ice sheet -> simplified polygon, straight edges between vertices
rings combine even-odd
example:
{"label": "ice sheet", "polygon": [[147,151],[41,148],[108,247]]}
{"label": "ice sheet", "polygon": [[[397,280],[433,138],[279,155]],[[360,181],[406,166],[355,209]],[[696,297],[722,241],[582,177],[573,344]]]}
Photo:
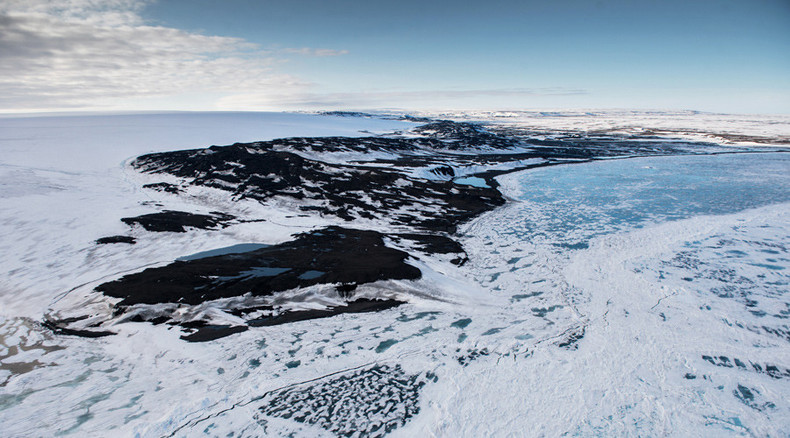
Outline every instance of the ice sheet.
{"label": "ice sheet", "polygon": [[[384,281],[358,287],[359,297],[387,296],[410,301],[406,305],[371,314],[349,314],[273,327],[259,327],[211,342],[184,343],[179,327],[128,322],[116,324],[116,336],[94,339],[56,335],[40,326],[42,312],[68,290],[200,252],[247,242],[278,243],[297,232],[334,223],[322,217],[295,217],[287,206],[232,203],[215,190],[197,190],[184,197],[138,189],[144,178],[120,167],[124,159],[146,151],[206,145],[209,137],[192,145],[175,121],[162,128],[186,143],[170,144],[124,143],[86,163],[98,143],[87,145],[79,156],[80,134],[106,142],[114,131],[129,136],[135,125],[116,131],[91,118],[82,128],[64,128],[62,137],[75,148],[74,160],[58,155],[57,128],[36,134],[23,124],[17,126],[30,136],[28,146],[12,146],[1,163],[0,258],[0,423],[8,436],[183,436],[228,434],[316,436],[355,427],[377,434],[373,423],[357,424],[371,412],[380,425],[398,422],[392,436],[597,435],[787,435],[790,431],[790,359],[787,321],[790,224],[788,161],[783,154],[762,154],[655,158],[557,166],[497,178],[511,203],[472,221],[460,231],[470,261],[459,268],[440,256],[409,260],[425,274],[420,281]],[[264,218],[265,222],[244,223],[222,230],[156,234],[126,227],[117,218],[151,212],[145,201],[196,212],[221,211]],[[319,288],[293,291],[282,299],[307,308],[328,303]],[[356,119],[318,119],[315,134],[351,132]],[[137,237],[136,245],[94,245],[96,237],[123,234]],[[292,400],[319,396],[326,412],[307,402],[288,414]],[[26,154],[34,143],[43,154],[40,162]],[[282,122],[283,135],[298,135],[288,123]],[[94,123],[99,131],[79,131]],[[213,313],[211,305],[193,311]],[[216,143],[247,140],[236,137]]]}

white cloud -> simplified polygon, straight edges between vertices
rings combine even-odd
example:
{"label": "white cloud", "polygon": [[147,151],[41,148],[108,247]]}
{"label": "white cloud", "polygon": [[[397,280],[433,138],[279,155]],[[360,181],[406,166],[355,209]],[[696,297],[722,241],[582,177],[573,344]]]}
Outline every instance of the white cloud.
{"label": "white cloud", "polygon": [[460,104],[475,107],[505,105],[522,105],[530,99],[552,99],[588,95],[589,91],[582,89],[553,87],[551,88],[521,88],[432,90],[410,91],[370,91],[327,93],[316,93],[303,90],[293,90],[288,93],[269,93],[265,94],[247,93],[225,96],[218,101],[218,107],[226,109],[265,110],[278,108],[311,109],[347,108],[360,109],[373,109],[385,105],[389,107],[400,106],[415,108],[452,108]]}
{"label": "white cloud", "polygon": [[283,48],[275,41],[264,49],[243,39],[207,35],[146,23],[139,13],[153,0],[0,0],[0,112],[41,111],[74,109],[89,110],[190,109],[255,110],[402,107],[454,107],[458,105],[473,107],[491,104],[521,106],[554,96],[580,96],[586,91],[561,88],[528,89],[402,90],[392,91],[368,90],[341,92],[321,92],[321,87],[280,71],[281,65],[295,56],[330,57],[346,55],[346,50],[307,47]]}
{"label": "white cloud", "polygon": [[[142,0],[0,0],[0,111],[45,110],[74,108],[97,109],[101,108],[126,109],[130,102],[148,98],[157,99],[187,95],[219,96],[246,93],[262,95],[304,92],[309,86],[298,78],[276,72],[276,67],[282,60],[277,52],[267,52],[242,39],[198,34],[167,27],[147,25],[138,13],[148,1]],[[287,49],[282,52],[313,56],[342,55],[345,51],[303,48]]]}
{"label": "white cloud", "polygon": [[348,54],[348,50],[321,49],[302,47],[304,48],[289,48],[281,49],[280,52],[285,53],[302,55],[309,56],[325,57],[332,56],[339,56]]}

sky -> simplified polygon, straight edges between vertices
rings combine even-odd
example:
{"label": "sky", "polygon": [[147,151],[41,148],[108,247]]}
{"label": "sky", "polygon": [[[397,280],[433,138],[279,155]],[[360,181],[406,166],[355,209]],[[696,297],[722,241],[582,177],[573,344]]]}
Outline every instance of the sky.
{"label": "sky", "polygon": [[488,0],[484,1],[272,0],[0,0],[0,112],[217,110],[224,111],[361,110],[474,110],[601,109],[692,110],[733,113],[790,113],[790,0]]}

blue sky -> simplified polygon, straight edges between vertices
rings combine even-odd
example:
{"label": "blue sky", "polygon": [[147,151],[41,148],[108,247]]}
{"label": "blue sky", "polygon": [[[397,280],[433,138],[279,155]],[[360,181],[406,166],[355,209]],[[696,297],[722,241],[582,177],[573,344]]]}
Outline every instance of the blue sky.
{"label": "blue sky", "polygon": [[534,109],[589,108],[690,109],[719,112],[790,113],[790,0],[695,1],[653,0],[458,1],[222,0],[0,0],[0,65],[1,110],[104,109],[286,110],[309,109]]}

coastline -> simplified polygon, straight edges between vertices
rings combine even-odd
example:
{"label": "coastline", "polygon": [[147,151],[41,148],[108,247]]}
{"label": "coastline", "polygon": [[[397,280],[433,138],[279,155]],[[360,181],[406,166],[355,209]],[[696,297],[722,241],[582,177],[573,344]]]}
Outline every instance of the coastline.
{"label": "coastline", "polygon": [[[201,430],[213,421],[220,430],[276,433],[294,431],[294,424],[283,415],[308,415],[308,411],[279,411],[287,399],[316,391],[354,400],[373,399],[395,436],[442,431],[492,433],[541,413],[560,422],[574,422],[584,431],[595,430],[589,416],[571,407],[594,403],[573,393],[580,364],[595,364],[595,348],[601,344],[602,303],[564,292],[566,264],[547,263],[560,248],[545,246],[533,256],[523,247],[511,254],[496,246],[512,241],[516,235],[497,236],[496,222],[510,226],[519,224],[519,203],[511,201],[462,225],[454,238],[461,240],[469,260],[459,266],[451,263],[458,253],[419,253],[422,244],[386,241],[387,248],[398,247],[411,255],[405,262],[423,273],[420,280],[393,279],[358,285],[354,292],[362,299],[381,298],[384,290],[392,298],[409,302],[370,313],[330,314],[328,318],[289,321],[286,325],[258,327],[201,343],[184,342],[181,328],[142,322],[117,323],[118,335],[91,339],[57,335],[36,329],[36,320],[4,319],[3,326],[30,339],[30,352],[16,358],[27,360],[31,368],[9,380],[2,389],[12,395],[0,414],[12,433],[27,433],[25,416],[7,416],[25,407],[36,406],[50,418],[73,421],[74,430],[89,433],[128,421],[121,430],[155,436],[171,434],[176,430]],[[89,292],[98,284],[140,271],[143,263],[160,268],[185,255],[242,243],[275,244],[290,241],[292,233],[346,224],[344,218],[297,216],[287,201],[264,206],[252,199],[230,200],[222,188],[186,188],[186,195],[144,188],[144,184],[162,182],[163,175],[145,175],[120,167],[126,188],[115,207],[90,219],[95,226],[76,229],[71,249],[61,239],[59,272],[68,273],[57,281],[72,285],[92,281],[81,291]],[[218,210],[245,219],[266,219],[205,230],[187,228],[185,233],[156,232],[127,226],[119,220],[167,208],[203,214]],[[734,373],[703,358],[723,356],[748,364],[748,358],[764,370],[785,358],[763,352],[760,357],[710,348],[704,351],[688,351],[697,383],[719,372]],[[341,304],[329,298],[336,285],[327,284],[289,290],[276,299],[312,313]],[[520,401],[517,407],[469,401],[484,400],[493,388],[539,394],[559,385],[562,390],[543,395],[566,395],[573,403],[546,403],[547,397]],[[400,381],[410,382],[398,394],[407,416],[386,413],[388,399],[363,391],[338,389],[343,381],[372,382],[380,393]],[[356,407],[349,407],[347,416],[318,416],[296,428],[301,434],[326,433],[325,427],[349,425],[358,420]],[[745,398],[737,385],[759,390],[766,404],[775,396],[746,380],[775,378],[757,371],[725,377],[722,383]],[[188,309],[189,314],[227,317],[216,310],[254,303],[230,299]],[[393,236],[414,231],[403,227],[395,230],[381,221],[357,219],[351,224]],[[497,177],[502,194],[512,199],[521,197],[514,190],[527,171]],[[95,238],[129,233],[136,238],[136,244],[95,245]],[[572,254],[594,254],[600,242],[614,237],[594,237],[587,248],[569,249]],[[715,398],[711,401],[735,411],[740,400]],[[699,416],[654,423],[659,431]],[[22,271],[16,275],[29,276],[31,292],[42,272]],[[458,415],[480,419],[464,425],[445,421]],[[42,223],[29,224],[39,243],[52,233],[39,234]],[[649,310],[649,318],[671,317],[664,307]],[[561,431],[561,424],[546,422],[541,429],[546,434]],[[52,259],[47,247],[37,247],[31,254],[41,254],[39,260]],[[81,201],[104,192],[95,188],[86,196],[64,198]],[[607,387],[589,387],[587,394],[606,394]],[[767,428],[760,414],[746,419]],[[605,404],[598,413],[604,418],[615,405]],[[86,408],[97,415],[80,422]],[[630,431],[598,424],[613,433]],[[590,275],[577,269],[574,279]],[[163,405],[174,406],[166,412],[155,411]],[[538,172],[552,172],[560,168],[552,166]],[[616,164],[609,159],[594,166]],[[110,395],[94,399],[99,390]],[[558,416],[557,406],[569,407]],[[595,375],[595,367],[582,373]],[[421,402],[412,404],[414,392]],[[616,354],[606,359],[616,364]],[[23,303],[30,310],[36,302]],[[228,319],[236,326],[242,319]],[[462,384],[463,392],[451,389]],[[96,281],[97,272],[107,273]],[[594,386],[607,379],[589,382]]]}

